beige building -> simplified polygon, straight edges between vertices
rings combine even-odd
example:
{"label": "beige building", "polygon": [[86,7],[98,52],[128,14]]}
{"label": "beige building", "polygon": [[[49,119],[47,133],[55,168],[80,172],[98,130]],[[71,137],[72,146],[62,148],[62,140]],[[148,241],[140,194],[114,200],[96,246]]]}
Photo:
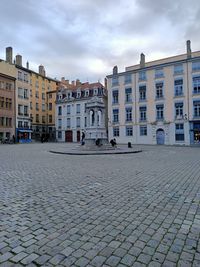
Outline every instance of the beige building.
{"label": "beige building", "polygon": [[8,140],[12,140],[13,135],[15,135],[15,83],[16,77],[15,79],[16,74],[14,66],[12,66],[4,61],[0,61],[0,141]]}
{"label": "beige building", "polygon": [[119,73],[117,67],[114,67],[113,74],[107,76],[108,102],[108,122],[109,138],[116,138],[117,142],[122,143],[130,142],[134,144],[163,144],[172,145],[176,144],[187,145],[200,143],[200,52],[191,52],[190,41],[187,41],[187,52],[184,54],[150,62],[145,62],[145,55],[141,53],[140,64],[126,67],[125,72]]}

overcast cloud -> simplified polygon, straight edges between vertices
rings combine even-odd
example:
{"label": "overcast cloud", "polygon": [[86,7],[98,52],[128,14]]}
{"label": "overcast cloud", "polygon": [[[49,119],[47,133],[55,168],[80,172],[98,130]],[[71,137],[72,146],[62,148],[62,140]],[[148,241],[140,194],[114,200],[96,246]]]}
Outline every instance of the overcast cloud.
{"label": "overcast cloud", "polygon": [[71,80],[76,79],[93,82],[99,80],[103,82],[106,75],[110,74],[114,65],[118,65],[119,71],[124,71],[125,67],[139,63],[140,53],[144,52],[147,61],[178,54],[185,53],[185,44],[187,39],[191,39],[192,51],[200,50],[200,0],[194,0],[84,0],[57,0],[53,1],[49,0],[43,0],[39,1],[31,0],[1,0],[0,6],[1,10],[0,22],[1,26],[0,58],[5,58],[5,47],[12,46],[14,51],[14,55],[19,54],[23,56],[24,67],[28,59],[30,68],[37,71],[37,65],[44,64],[48,76],[59,79],[63,76],[67,79]]}

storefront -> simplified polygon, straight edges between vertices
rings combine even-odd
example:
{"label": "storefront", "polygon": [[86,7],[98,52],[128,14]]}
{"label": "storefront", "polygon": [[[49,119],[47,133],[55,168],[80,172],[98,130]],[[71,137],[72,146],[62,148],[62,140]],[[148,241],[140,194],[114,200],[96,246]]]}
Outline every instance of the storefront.
{"label": "storefront", "polygon": [[28,143],[32,142],[32,140],[31,136],[32,130],[28,129],[16,129],[16,133],[17,139],[16,141],[20,143]]}
{"label": "storefront", "polygon": [[191,144],[200,144],[200,121],[192,121],[194,122],[190,122],[190,138]]}

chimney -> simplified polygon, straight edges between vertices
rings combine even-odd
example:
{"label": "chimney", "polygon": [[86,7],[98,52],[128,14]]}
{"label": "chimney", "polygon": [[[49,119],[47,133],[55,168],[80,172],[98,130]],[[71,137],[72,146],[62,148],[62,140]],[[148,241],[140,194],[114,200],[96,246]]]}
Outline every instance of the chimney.
{"label": "chimney", "polygon": [[141,52],[140,59],[140,68],[144,68],[145,66],[145,55],[142,53]]}
{"label": "chimney", "polygon": [[68,86],[69,84],[69,80],[65,80],[65,82]]}
{"label": "chimney", "polygon": [[28,70],[29,68],[29,62],[27,60],[26,67]]}
{"label": "chimney", "polygon": [[75,85],[75,81],[73,81],[71,82],[74,87]]}
{"label": "chimney", "polygon": [[76,79],[76,86],[82,85],[81,84],[81,83],[79,79]]}
{"label": "chimney", "polygon": [[191,41],[189,40],[188,39],[186,43],[187,51],[187,58],[191,58]]}
{"label": "chimney", "polygon": [[65,82],[65,77],[61,77],[61,81],[64,82]]}
{"label": "chimney", "polygon": [[43,65],[40,65],[39,68],[39,74],[43,76],[45,76],[45,70]]}
{"label": "chimney", "polygon": [[6,62],[10,63],[11,64],[12,64],[12,60],[13,54],[12,47],[6,47]]}
{"label": "chimney", "polygon": [[22,66],[22,56],[20,55],[16,55],[16,65],[21,66]]}
{"label": "chimney", "polygon": [[118,67],[116,66],[114,66],[113,71],[114,76],[116,74],[118,74]]}

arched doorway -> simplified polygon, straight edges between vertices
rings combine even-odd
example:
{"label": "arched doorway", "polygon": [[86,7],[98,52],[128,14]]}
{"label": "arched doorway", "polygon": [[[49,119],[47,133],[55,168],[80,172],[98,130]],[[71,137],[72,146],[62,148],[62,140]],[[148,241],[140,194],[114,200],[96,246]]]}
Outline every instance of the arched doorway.
{"label": "arched doorway", "polygon": [[159,128],[156,132],[156,136],[157,144],[160,145],[164,145],[165,141],[165,134],[164,130],[160,128],[160,130]]}

